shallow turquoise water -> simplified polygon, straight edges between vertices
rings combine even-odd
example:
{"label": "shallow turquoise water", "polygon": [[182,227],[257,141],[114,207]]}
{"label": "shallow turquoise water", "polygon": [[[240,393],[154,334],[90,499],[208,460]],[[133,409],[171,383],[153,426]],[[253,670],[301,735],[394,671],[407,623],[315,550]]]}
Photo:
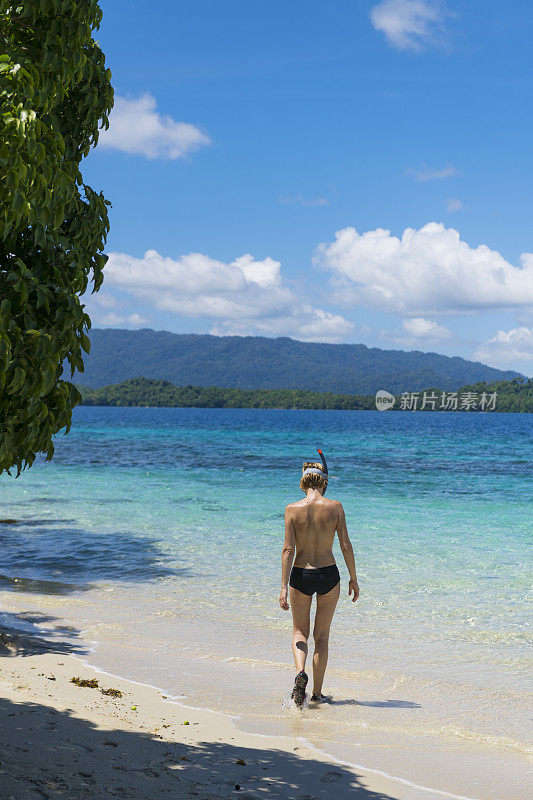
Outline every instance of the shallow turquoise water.
{"label": "shallow turquoise water", "polygon": [[[267,677],[272,664],[290,664],[288,617],[277,608],[284,505],[301,496],[298,484],[302,461],[315,458],[315,447],[323,447],[332,476],[328,493],[343,502],[357,560],[361,597],[355,608],[343,597],[334,620],[330,678],[338,692],[387,682],[396,689],[407,682],[412,694],[434,688],[407,726],[415,737],[449,724],[437,699],[456,690],[469,710],[468,732],[483,737],[516,738],[521,743],[521,709],[528,655],[527,596],[531,583],[530,559],[533,422],[531,415],[497,414],[218,410],[186,409],[80,408],[68,437],[58,437],[54,462],[37,464],[18,479],[1,477],[2,516],[16,518],[20,523],[0,526],[3,554],[0,579],[5,609],[30,609],[32,600],[79,626],[98,645],[93,657],[102,665],[196,699],[207,680],[212,688],[211,705],[245,714],[241,681],[250,682],[250,663],[262,674],[252,713],[272,722],[280,710],[270,711],[276,679]],[[491,730],[491,708],[481,715],[475,695],[482,689],[502,698],[497,729]],[[191,658],[176,679],[176,643],[182,641],[179,658]],[[407,730],[405,716],[386,718],[390,729]],[[346,591],[347,576],[338,547],[336,553]],[[377,734],[385,722],[371,718]]]}
{"label": "shallow turquoise water", "polygon": [[365,608],[371,604],[382,609],[374,624],[385,627],[389,613],[398,618],[418,612],[447,634],[449,621],[463,621],[465,638],[482,639],[483,651],[492,633],[495,648],[505,641],[519,643],[527,620],[525,596],[529,583],[527,550],[531,527],[533,425],[530,415],[220,410],[80,408],[69,437],[58,437],[54,462],[36,466],[16,480],[4,476],[0,483],[6,515],[27,520],[4,540],[3,578],[30,578],[60,583],[64,589],[103,580],[145,582],[174,574],[193,584],[216,577],[216,594],[257,595],[257,603],[278,588],[284,504],[301,496],[298,485],[300,462],[313,457],[316,445],[324,447],[334,479],[328,492],[343,502],[357,555]]}

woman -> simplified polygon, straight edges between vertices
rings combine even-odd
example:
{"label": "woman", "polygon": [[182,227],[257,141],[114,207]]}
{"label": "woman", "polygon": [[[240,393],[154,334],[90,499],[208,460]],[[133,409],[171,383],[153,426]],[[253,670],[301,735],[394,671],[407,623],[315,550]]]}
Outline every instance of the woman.
{"label": "woman", "polygon": [[313,633],[314,644],[313,667],[313,688],[311,702],[323,702],[329,700],[321,693],[328,656],[328,647],[330,627],[340,591],[340,577],[332,551],[334,537],[337,532],[342,553],[350,575],[348,595],[353,594],[353,603],[360,597],[353,549],[348,534],[343,507],[340,502],[324,497],[328,482],[327,464],[321,450],[318,450],[323,464],[304,462],[300,487],[305,493],[305,498],[287,506],[285,512],[285,538],[282,554],[282,582],[279,602],[282,610],[289,610],[288,595],[289,591],[293,620],[293,634],[292,647],[297,674],[292,694],[295,704],[300,708],[305,700],[308,677],[305,671],[310,627],[310,610],[313,593],[318,594]]}

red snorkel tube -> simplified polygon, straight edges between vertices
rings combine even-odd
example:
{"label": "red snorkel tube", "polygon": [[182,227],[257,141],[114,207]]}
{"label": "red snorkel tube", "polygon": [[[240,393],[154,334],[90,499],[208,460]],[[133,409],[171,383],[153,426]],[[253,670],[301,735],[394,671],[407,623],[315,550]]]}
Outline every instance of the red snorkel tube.
{"label": "red snorkel tube", "polygon": [[321,449],[317,448],[317,452],[319,453],[323,466],[324,470],[324,472],[328,477],[328,469],[325,457]]}

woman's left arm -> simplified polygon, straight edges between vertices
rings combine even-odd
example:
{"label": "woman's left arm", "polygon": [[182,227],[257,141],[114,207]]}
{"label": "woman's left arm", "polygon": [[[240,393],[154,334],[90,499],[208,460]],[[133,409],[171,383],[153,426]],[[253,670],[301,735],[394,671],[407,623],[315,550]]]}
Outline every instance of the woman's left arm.
{"label": "woman's left arm", "polygon": [[285,539],[282,551],[282,571],[281,590],[279,600],[280,605],[283,610],[289,610],[288,597],[288,586],[290,573],[295,553],[295,535],[293,521],[288,507],[285,508]]}

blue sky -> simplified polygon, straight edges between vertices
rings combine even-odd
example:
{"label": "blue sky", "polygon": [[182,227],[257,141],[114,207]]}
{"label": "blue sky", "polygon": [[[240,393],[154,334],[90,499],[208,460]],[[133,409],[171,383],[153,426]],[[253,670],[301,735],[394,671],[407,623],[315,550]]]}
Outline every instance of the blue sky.
{"label": "blue sky", "polygon": [[532,86],[533,4],[528,2],[397,0],[290,1],[157,2],[148,14],[146,1],[100,0],[105,17],[97,36],[112,71],[116,100],[109,130],[83,165],[85,179],[112,201],[107,274],[101,293],[86,301],[96,327],[146,327],[182,332],[283,335],[305,340],[361,342],[373,347],[435,351],[533,374]]}

